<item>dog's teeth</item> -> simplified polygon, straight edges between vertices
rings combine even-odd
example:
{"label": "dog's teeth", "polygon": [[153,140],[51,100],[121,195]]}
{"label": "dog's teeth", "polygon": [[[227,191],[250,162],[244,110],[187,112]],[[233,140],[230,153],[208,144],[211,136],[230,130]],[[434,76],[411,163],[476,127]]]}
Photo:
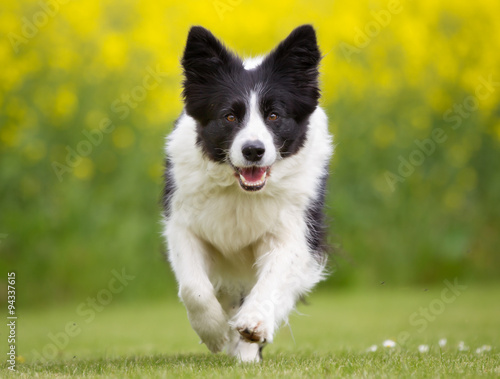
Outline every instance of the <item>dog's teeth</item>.
{"label": "dog's teeth", "polygon": [[248,182],[245,178],[240,172],[239,176],[241,181],[245,186],[250,187],[257,187],[261,186],[265,183],[267,172],[264,172],[264,173],[259,181],[255,182]]}

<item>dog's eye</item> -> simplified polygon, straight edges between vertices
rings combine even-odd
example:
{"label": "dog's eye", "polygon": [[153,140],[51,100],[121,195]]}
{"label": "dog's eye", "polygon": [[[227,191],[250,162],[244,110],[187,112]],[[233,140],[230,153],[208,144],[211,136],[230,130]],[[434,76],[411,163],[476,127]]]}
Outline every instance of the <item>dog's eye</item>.
{"label": "dog's eye", "polygon": [[236,117],[232,114],[229,114],[225,116],[226,120],[230,122],[234,122],[236,121]]}
{"label": "dog's eye", "polygon": [[271,113],[270,115],[269,113],[268,120],[271,121],[276,121],[278,119],[278,115],[275,113]]}

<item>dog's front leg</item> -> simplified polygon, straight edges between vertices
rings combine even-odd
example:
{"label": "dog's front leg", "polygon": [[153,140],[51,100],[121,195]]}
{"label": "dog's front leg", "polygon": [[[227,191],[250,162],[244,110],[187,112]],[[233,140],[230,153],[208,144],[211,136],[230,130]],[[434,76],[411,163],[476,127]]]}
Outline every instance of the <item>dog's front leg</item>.
{"label": "dog's front leg", "polygon": [[305,237],[301,239],[298,232],[287,235],[296,237],[284,243],[272,243],[267,253],[261,255],[257,262],[258,270],[258,279],[250,293],[245,299],[240,309],[230,323],[241,335],[246,341],[258,343],[262,345],[272,342],[274,331],[283,321],[287,320],[289,314],[293,309],[298,299],[312,288],[322,277],[324,265],[316,260],[309,251]]}
{"label": "dog's front leg", "polygon": [[171,223],[167,228],[167,234],[169,249],[169,258],[179,285],[179,295],[187,310],[188,318],[193,328],[201,339],[214,354],[223,349],[228,341],[229,326],[226,315],[215,295],[213,285],[208,278],[208,261],[207,252],[202,241],[186,228]]}

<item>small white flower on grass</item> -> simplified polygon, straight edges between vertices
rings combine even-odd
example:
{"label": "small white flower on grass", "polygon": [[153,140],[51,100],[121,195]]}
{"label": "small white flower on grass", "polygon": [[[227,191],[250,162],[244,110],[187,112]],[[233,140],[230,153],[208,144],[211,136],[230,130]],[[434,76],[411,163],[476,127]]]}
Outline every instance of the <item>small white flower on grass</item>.
{"label": "small white flower on grass", "polygon": [[447,343],[447,339],[445,338],[441,338],[439,341],[439,345],[441,348],[445,347]]}
{"label": "small white flower on grass", "polygon": [[466,345],[465,345],[464,341],[460,341],[458,345],[458,350],[461,351],[465,351],[469,350],[469,347]]}
{"label": "small white flower on grass", "polygon": [[370,352],[376,352],[378,348],[378,346],[377,345],[373,345],[371,346],[365,351]]}
{"label": "small white flower on grass", "polygon": [[394,348],[396,346],[396,342],[392,340],[388,340],[390,339],[383,341],[383,346],[387,348]]}
{"label": "small white flower on grass", "polygon": [[476,349],[476,353],[479,354],[480,354],[486,351],[488,352],[491,351],[491,346],[487,345],[484,345]]}
{"label": "small white flower on grass", "polygon": [[429,347],[430,346],[426,345],[423,344],[418,346],[418,349],[420,353],[427,353],[429,351]]}

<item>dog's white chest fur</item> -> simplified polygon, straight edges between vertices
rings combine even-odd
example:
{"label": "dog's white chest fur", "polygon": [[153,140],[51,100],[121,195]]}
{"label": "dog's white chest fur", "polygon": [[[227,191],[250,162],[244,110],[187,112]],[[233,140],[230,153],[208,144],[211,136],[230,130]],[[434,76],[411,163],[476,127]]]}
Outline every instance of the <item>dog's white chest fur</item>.
{"label": "dog's white chest fur", "polygon": [[259,241],[276,226],[279,219],[279,210],[275,200],[270,198],[256,200],[247,198],[252,195],[236,193],[241,190],[235,186],[213,193],[210,199],[210,204],[205,203],[205,207],[198,212],[192,224],[193,231],[209,242],[219,251],[228,258],[245,248]]}
{"label": "dog's white chest fur", "polygon": [[211,162],[204,158],[196,143],[195,121],[185,114],[179,119],[176,129],[169,138],[167,145],[167,154],[172,161],[175,180],[178,188],[172,200],[172,212],[178,221],[186,223],[193,232],[228,258],[250,245],[257,243],[268,234],[279,233],[289,222],[304,223],[304,210],[315,193],[319,180],[324,173],[324,167],[332,152],[331,138],[328,134],[326,116],[320,107],[311,117],[310,124],[314,126],[309,130],[306,144],[296,156],[277,162],[270,175],[265,194],[244,193],[239,187],[231,169],[228,165]]}

